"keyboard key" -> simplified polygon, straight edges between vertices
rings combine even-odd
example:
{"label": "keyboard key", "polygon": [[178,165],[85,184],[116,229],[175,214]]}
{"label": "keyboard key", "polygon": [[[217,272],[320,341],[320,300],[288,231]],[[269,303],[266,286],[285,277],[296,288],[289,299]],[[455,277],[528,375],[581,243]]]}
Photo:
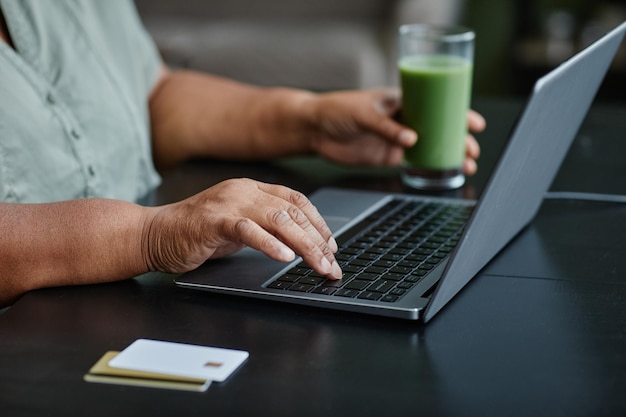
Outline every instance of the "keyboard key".
{"label": "keyboard key", "polygon": [[[403,255],[399,254],[395,254],[389,253],[380,257],[380,260],[397,262],[403,259]],[[412,255],[407,255],[410,256]]]}
{"label": "keyboard key", "polygon": [[432,250],[426,249],[427,248],[423,248],[419,247],[421,248],[416,248],[410,253],[415,254],[419,254],[428,256],[431,252],[432,254]]}
{"label": "keyboard key", "polygon": [[325,278],[325,281],[322,285],[337,287],[343,286],[349,282],[353,279],[355,275],[350,273],[344,273],[341,279],[337,280],[336,280]]}
{"label": "keyboard key", "polygon": [[316,277],[303,277],[298,280],[298,283],[303,284],[311,285],[315,286],[325,281],[325,279]]}
{"label": "keyboard key", "polygon": [[387,252],[387,248],[375,247],[371,247],[366,250],[366,253],[383,254]]}
{"label": "keyboard key", "polygon": [[390,294],[387,294],[381,298],[381,301],[388,302],[394,302],[398,300],[399,298],[399,296]]}
{"label": "keyboard key", "polygon": [[389,250],[389,253],[397,254],[401,255],[405,255],[411,252],[412,249],[410,248],[404,248],[396,247]]}
{"label": "keyboard key", "polygon": [[426,255],[420,254],[412,253],[408,255],[404,258],[407,261],[417,262],[421,262],[425,260],[426,259]]}
{"label": "keyboard key", "polygon": [[374,292],[367,291],[360,294],[359,294],[357,298],[362,299],[375,301],[381,298],[382,294]]}
{"label": "keyboard key", "polygon": [[409,260],[405,260],[400,262],[396,265],[399,267],[404,267],[409,268],[412,270],[416,268],[419,264],[421,262],[417,262]]}
{"label": "keyboard key", "polygon": [[397,243],[393,242],[385,241],[382,240],[376,243],[376,247],[386,248],[390,248],[394,246]]}
{"label": "keyboard key", "polygon": [[279,289],[288,289],[292,284],[288,282],[276,280],[268,285],[268,288]]}
{"label": "keyboard key", "polygon": [[[289,287],[289,290],[293,291],[302,292],[306,292],[310,291],[313,287],[312,285],[296,283]],[[275,281],[278,282],[280,281]]]}
{"label": "keyboard key", "polygon": [[299,275],[290,274],[286,274],[281,276],[278,278],[278,281],[290,282],[292,283],[297,281],[303,276]]}
{"label": "keyboard key", "polygon": [[423,278],[423,276],[415,275],[409,275],[405,277],[404,281],[407,282],[415,283],[419,281]]}
{"label": "keyboard key", "polygon": [[355,290],[349,289],[339,289],[333,294],[336,296],[352,298],[356,297],[359,293],[360,292]]}
{"label": "keyboard key", "polygon": [[404,279],[406,275],[402,274],[394,273],[388,272],[390,273],[386,273],[381,276],[381,279],[393,281],[400,281]]}
{"label": "keyboard key", "polygon": [[337,288],[332,287],[328,286],[322,286],[317,288],[316,288],[311,292],[313,293],[327,295],[332,295],[336,290],[337,292]]}
{"label": "keyboard key", "polygon": [[370,266],[365,269],[366,274],[367,273],[373,274],[375,275],[379,275],[383,273],[388,269],[386,268],[375,266]]}
{"label": "keyboard key", "polygon": [[410,267],[402,266],[396,266],[389,271],[391,272],[401,274],[408,274],[412,272],[414,268]]}
{"label": "keyboard key", "polygon": [[361,266],[367,266],[371,261],[358,258],[350,262],[350,265]]}
{"label": "keyboard key", "polygon": [[385,293],[391,289],[397,283],[394,281],[388,281],[381,279],[379,279],[379,280],[375,282],[367,288],[369,292],[370,291],[371,291],[379,293]]}
{"label": "keyboard key", "polygon": [[358,276],[357,279],[355,279],[348,283],[345,287],[345,289],[350,289],[359,291],[364,290],[369,284],[370,286],[370,281],[362,280],[358,279]]}
{"label": "keyboard key", "polygon": [[386,260],[381,259],[373,263],[374,266],[376,266],[384,268],[390,268],[396,265],[396,261]]}
{"label": "keyboard key", "polygon": [[343,272],[348,273],[357,273],[363,270],[363,267],[355,265],[351,265],[350,263],[350,265],[346,265],[346,266],[342,268]]}
{"label": "keyboard key", "polygon": [[336,253],[335,256],[336,260],[340,262],[343,261],[347,261],[353,258],[354,255],[353,254],[341,253]]}
{"label": "keyboard key", "polygon": [[311,271],[311,269],[307,267],[303,267],[297,266],[286,272],[289,274],[301,275],[305,275]]}
{"label": "keyboard key", "polygon": [[[374,281],[380,277],[380,274],[378,273],[363,272],[356,276],[357,279],[369,281]],[[369,271],[369,270],[370,269],[366,270]]]}

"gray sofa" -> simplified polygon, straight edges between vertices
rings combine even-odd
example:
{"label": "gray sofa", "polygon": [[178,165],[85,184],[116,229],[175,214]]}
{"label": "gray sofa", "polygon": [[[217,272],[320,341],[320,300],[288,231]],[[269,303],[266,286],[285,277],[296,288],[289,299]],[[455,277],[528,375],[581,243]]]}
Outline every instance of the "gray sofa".
{"label": "gray sofa", "polygon": [[301,87],[319,91],[337,89],[371,87],[394,84],[396,75],[393,61],[396,28],[402,22],[418,22],[451,23],[458,18],[461,0],[212,0],[136,0],[137,7],[148,29],[156,41],[167,63],[175,67],[197,69],[259,85],[275,85]]}

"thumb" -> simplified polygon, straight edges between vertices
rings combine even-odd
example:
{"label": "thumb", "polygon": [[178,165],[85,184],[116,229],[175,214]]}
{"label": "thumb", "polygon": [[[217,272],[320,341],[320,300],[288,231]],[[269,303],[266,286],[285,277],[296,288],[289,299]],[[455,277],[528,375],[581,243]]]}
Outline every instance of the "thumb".
{"label": "thumb", "polygon": [[417,140],[417,136],[416,132],[399,123],[392,118],[401,109],[401,91],[396,88],[388,88],[374,91],[374,106],[377,116],[365,121],[369,128],[386,139],[396,144],[406,147],[413,146]]}

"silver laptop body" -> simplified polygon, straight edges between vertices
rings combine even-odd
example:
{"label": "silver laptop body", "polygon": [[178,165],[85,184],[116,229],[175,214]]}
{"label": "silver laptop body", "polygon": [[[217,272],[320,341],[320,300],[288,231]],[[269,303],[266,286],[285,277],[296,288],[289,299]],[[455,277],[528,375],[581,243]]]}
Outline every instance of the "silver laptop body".
{"label": "silver laptop body", "polygon": [[[209,261],[195,270],[182,275],[175,280],[177,285],[187,288],[288,302],[427,322],[445,305],[514,237],[532,220],[539,208],[601,84],[626,31],[625,22],[585,49],[537,81],[478,202],[455,199],[456,203],[475,206],[456,246],[449,256],[395,302],[387,302],[270,288],[268,286],[274,279],[297,265],[300,260],[288,265],[271,260],[261,253],[247,248],[228,258]],[[450,200],[438,198],[341,189],[323,188],[309,197],[327,221],[339,241],[357,223],[392,199],[404,199],[444,203]]]}

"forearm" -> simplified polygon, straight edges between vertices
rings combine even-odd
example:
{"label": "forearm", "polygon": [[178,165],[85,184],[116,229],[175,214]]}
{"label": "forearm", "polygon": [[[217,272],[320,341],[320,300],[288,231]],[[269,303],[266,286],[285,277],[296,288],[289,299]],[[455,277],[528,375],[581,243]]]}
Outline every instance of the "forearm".
{"label": "forearm", "polygon": [[167,74],[159,84],[151,96],[150,107],[154,159],[159,167],[171,165],[191,157],[209,157],[233,159],[261,159],[310,152],[310,147],[306,133],[311,122],[308,114],[304,109],[314,94],[300,90],[277,88],[260,88],[204,74],[188,71],[175,71]]}
{"label": "forearm", "polygon": [[112,281],[129,278],[148,271],[142,252],[142,234],[148,209],[130,203],[101,199],[84,199],[57,203],[41,204],[14,204],[0,203],[0,289],[0,306],[7,304],[29,290],[46,287]]}

